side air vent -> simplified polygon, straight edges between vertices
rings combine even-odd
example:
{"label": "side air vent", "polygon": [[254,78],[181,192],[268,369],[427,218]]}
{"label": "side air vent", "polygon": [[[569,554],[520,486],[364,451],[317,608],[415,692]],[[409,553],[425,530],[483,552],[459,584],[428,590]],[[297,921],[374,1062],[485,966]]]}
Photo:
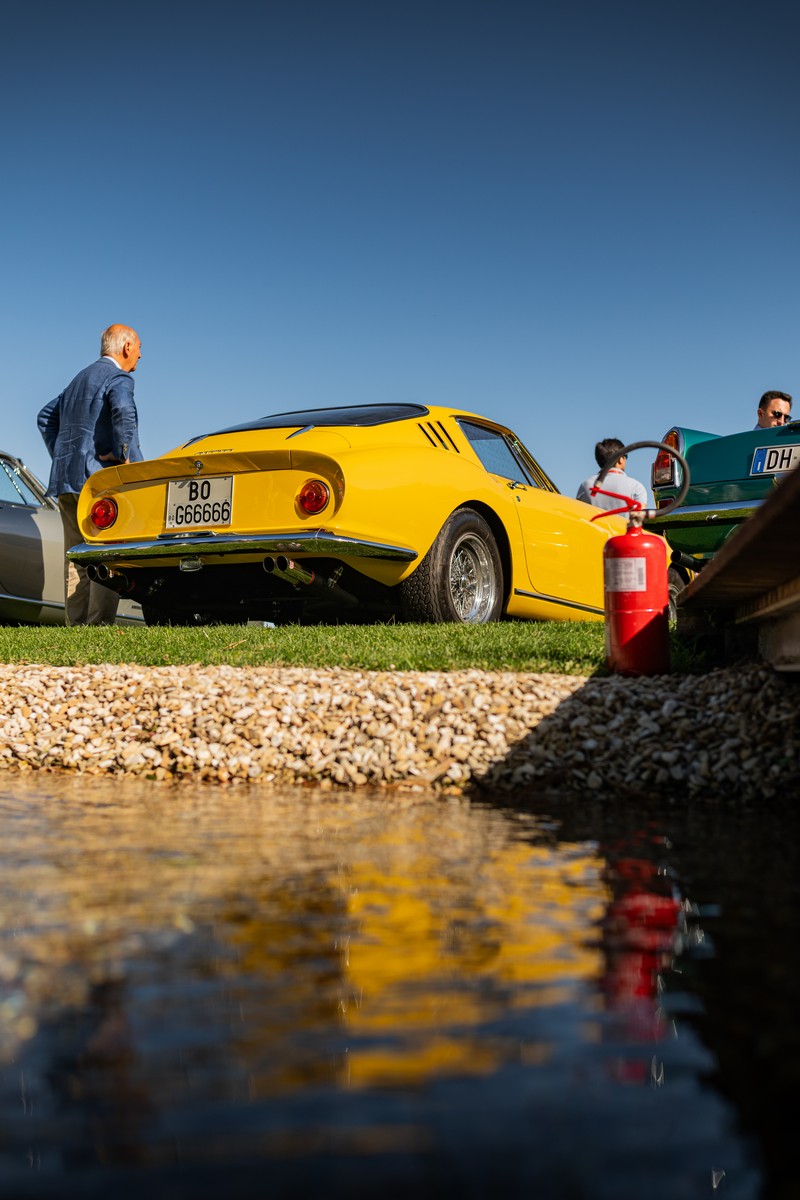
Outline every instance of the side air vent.
{"label": "side air vent", "polygon": [[428,421],[419,423],[419,427],[431,445],[438,449],[441,448],[450,451],[460,452],[457,446],[441,422]]}

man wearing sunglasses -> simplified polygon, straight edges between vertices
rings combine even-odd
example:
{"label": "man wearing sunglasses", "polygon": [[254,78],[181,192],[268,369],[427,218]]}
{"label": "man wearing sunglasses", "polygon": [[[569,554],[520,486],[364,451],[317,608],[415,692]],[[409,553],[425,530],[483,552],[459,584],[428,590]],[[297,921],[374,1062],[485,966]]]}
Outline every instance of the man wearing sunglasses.
{"label": "man wearing sunglasses", "polygon": [[758,419],[754,429],[771,428],[788,423],[791,419],[791,412],[792,396],[784,392],[771,390],[764,393],[759,402],[757,415]]}

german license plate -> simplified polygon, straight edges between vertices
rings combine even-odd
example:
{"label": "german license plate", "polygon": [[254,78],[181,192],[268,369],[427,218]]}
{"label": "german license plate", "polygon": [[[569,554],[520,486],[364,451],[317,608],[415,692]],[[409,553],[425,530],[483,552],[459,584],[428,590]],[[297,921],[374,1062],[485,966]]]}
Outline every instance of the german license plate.
{"label": "german license plate", "polygon": [[232,494],[233,476],[222,477],[182,479],[168,482],[165,529],[206,528],[230,525],[232,513]]}
{"label": "german license plate", "polygon": [[750,471],[750,475],[774,474],[787,472],[795,468],[800,462],[800,444],[778,446],[762,447],[756,448]]}

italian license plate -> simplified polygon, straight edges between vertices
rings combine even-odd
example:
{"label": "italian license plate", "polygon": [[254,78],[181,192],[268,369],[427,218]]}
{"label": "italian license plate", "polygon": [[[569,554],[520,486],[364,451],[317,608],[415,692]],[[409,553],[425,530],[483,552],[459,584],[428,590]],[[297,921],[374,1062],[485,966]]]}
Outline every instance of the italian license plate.
{"label": "italian license plate", "polygon": [[165,529],[206,528],[230,525],[232,514],[232,496],[233,476],[222,477],[182,479],[168,482]]}
{"label": "italian license plate", "polygon": [[750,475],[772,474],[788,472],[796,467],[800,462],[800,444],[779,446],[760,447],[756,449],[750,471]]}

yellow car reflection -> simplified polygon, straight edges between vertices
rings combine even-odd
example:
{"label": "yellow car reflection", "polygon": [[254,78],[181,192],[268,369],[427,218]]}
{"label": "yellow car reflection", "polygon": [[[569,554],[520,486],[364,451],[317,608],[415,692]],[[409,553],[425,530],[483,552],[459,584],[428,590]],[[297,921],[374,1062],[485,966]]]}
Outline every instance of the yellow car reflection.
{"label": "yellow car reflection", "polygon": [[[430,874],[431,861],[422,846],[418,856],[409,858],[407,840],[394,846],[389,833],[374,863],[362,861],[348,873],[347,903],[354,929],[342,951],[347,991],[341,1000],[342,1020],[354,1036],[347,1058],[346,1086],[361,1087],[415,1083],[444,1073],[473,1074],[495,1069],[499,1052],[482,1027],[509,1006],[539,1007],[569,1003],[582,982],[596,982],[603,970],[602,951],[587,934],[601,920],[609,899],[600,859],[584,847],[551,849],[513,841],[499,845],[484,859],[479,879],[468,873],[438,880]],[[524,1051],[529,1062],[548,1053],[547,1046],[528,1045]]]}

